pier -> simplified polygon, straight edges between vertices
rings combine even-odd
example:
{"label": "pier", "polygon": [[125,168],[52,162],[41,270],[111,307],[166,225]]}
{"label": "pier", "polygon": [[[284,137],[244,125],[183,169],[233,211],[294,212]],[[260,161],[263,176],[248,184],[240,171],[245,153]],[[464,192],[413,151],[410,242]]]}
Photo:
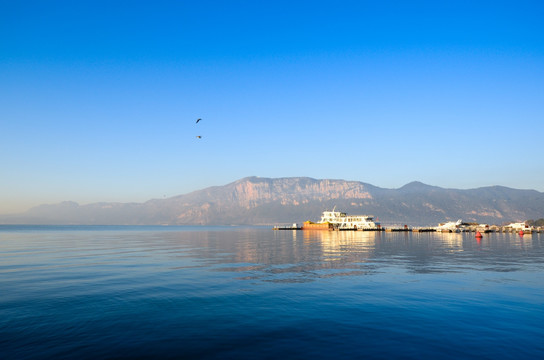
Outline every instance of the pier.
{"label": "pier", "polygon": [[273,227],[274,230],[310,230],[333,231],[374,231],[397,232],[412,232],[416,233],[429,232],[454,233],[469,232],[480,234],[500,232],[507,233],[517,233],[521,235],[536,233],[544,233],[544,227],[540,226],[531,226],[529,221],[520,222],[504,223],[501,225],[494,225],[482,224],[474,222],[465,222],[461,219],[440,223],[436,226],[411,227],[406,224],[390,223],[386,226],[375,220],[373,215],[348,215],[346,212],[336,211],[334,207],[332,211],[324,211],[319,222],[306,221],[301,225],[294,223],[291,225],[278,225]]}
{"label": "pier", "polygon": [[300,230],[303,228],[297,225],[299,224],[294,223],[296,224],[288,225],[278,225],[273,227],[273,230]]}
{"label": "pier", "polygon": [[[502,226],[494,226],[484,227],[475,225],[453,230],[441,229],[439,230],[434,227],[409,227],[406,225],[400,226],[373,228],[340,228],[336,226],[332,226],[320,224],[314,224],[310,223],[303,226],[297,224],[287,225],[279,225],[273,226],[273,230],[311,230],[334,231],[374,231],[397,232],[410,232],[417,233],[432,232],[455,233],[469,232],[474,233],[478,232],[483,234],[486,233],[514,233],[521,234],[519,229],[514,229]],[[522,229],[523,235],[528,235],[534,233],[544,233],[544,227]]]}
{"label": "pier", "polygon": [[409,225],[405,225],[400,227],[396,227],[386,228],[385,231],[388,232],[410,232],[413,230],[407,226]]}

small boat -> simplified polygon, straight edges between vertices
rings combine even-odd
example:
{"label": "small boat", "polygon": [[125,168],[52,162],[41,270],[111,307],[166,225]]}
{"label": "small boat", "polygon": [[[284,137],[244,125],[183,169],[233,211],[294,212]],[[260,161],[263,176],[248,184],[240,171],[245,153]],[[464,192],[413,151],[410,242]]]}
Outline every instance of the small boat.
{"label": "small boat", "polygon": [[448,222],[439,224],[436,228],[435,228],[437,232],[460,232],[460,226],[462,225],[462,221],[460,218],[458,221],[454,222]]}
{"label": "small boat", "polygon": [[505,229],[516,232],[520,233],[523,232],[523,234],[531,234],[533,231],[533,227],[528,225],[526,222],[520,222],[518,223],[512,223],[505,226]]}

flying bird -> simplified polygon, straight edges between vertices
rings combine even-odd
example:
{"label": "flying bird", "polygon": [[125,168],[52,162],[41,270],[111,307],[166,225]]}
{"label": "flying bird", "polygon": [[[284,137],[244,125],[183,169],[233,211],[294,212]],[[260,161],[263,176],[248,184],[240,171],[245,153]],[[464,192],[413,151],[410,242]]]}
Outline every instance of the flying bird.
{"label": "flying bird", "polygon": [[201,119],[202,118],[198,118],[196,121],[197,124]]}
{"label": "flying bird", "polygon": [[195,136],[199,139],[201,139],[203,137],[201,136]]}

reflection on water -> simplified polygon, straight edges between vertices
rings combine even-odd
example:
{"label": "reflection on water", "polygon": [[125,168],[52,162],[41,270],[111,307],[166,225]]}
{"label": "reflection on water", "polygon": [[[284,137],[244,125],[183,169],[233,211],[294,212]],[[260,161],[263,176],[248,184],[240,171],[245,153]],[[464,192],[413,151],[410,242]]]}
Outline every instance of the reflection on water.
{"label": "reflection on water", "polygon": [[263,228],[64,228],[0,227],[0,357],[4,359],[45,358],[225,358],[286,357],[303,358],[357,357],[374,358],[544,358],[544,347],[541,342],[544,317],[544,235],[487,234],[479,241],[470,233],[407,233],[315,231],[275,231]]}
{"label": "reflection on water", "polygon": [[301,269],[311,270],[315,273],[304,273],[305,279],[310,280],[312,276],[319,277],[317,270],[327,270],[327,276],[358,274],[374,274],[378,271],[393,267],[400,267],[412,272],[428,273],[433,272],[456,272],[472,270],[489,270],[491,265],[494,271],[512,271],[517,268],[526,268],[532,265],[540,266],[542,259],[542,237],[538,234],[523,237],[513,234],[489,234],[479,241],[470,233],[459,234],[449,233],[416,233],[402,232],[398,233],[339,231],[299,231],[287,232],[275,231],[276,245],[281,245],[282,253],[275,252],[266,259],[254,259],[242,256],[242,261],[249,262],[264,263],[272,267],[276,264],[286,262],[285,252],[293,255],[292,263],[303,264],[291,269],[294,274],[300,273]]}
{"label": "reflection on water", "polygon": [[2,273],[88,266],[104,266],[115,260],[123,264],[169,266],[173,269],[204,268],[215,271],[245,273],[240,279],[271,281],[312,281],[318,278],[351,275],[371,275],[393,268],[418,273],[457,272],[473,270],[487,270],[506,272],[539,267],[543,259],[542,235],[521,236],[514,234],[487,234],[480,240],[470,233],[419,233],[401,232],[395,233],[348,231],[274,231],[262,228],[203,228],[197,231],[113,231],[0,232],[1,269]]}
{"label": "reflection on water", "polygon": [[398,233],[339,231],[249,231],[221,234],[221,239],[217,239],[217,233],[200,233],[190,239],[185,239],[182,234],[173,235],[172,242],[189,242],[193,251],[192,256],[207,259],[206,267],[213,264],[214,270],[247,273],[242,279],[270,281],[312,281],[321,277],[352,275],[371,275],[390,268],[400,268],[410,272],[422,273],[445,272],[460,272],[474,270],[489,270],[505,272],[540,265],[543,258],[542,239],[539,234],[523,237],[513,234],[490,234],[478,241],[473,234],[433,233]]}

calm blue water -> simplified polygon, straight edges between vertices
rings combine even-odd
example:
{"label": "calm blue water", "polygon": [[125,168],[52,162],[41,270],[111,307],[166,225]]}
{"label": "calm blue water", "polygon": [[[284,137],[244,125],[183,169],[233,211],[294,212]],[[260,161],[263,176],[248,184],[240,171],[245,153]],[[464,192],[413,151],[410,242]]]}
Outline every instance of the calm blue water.
{"label": "calm blue water", "polygon": [[403,233],[274,231],[267,228],[210,227],[36,227],[0,226],[0,359],[63,358],[93,359],[98,358],[318,358],[415,359],[429,358],[526,359],[544,358],[544,235],[489,234],[479,242],[470,234],[411,234]]}

